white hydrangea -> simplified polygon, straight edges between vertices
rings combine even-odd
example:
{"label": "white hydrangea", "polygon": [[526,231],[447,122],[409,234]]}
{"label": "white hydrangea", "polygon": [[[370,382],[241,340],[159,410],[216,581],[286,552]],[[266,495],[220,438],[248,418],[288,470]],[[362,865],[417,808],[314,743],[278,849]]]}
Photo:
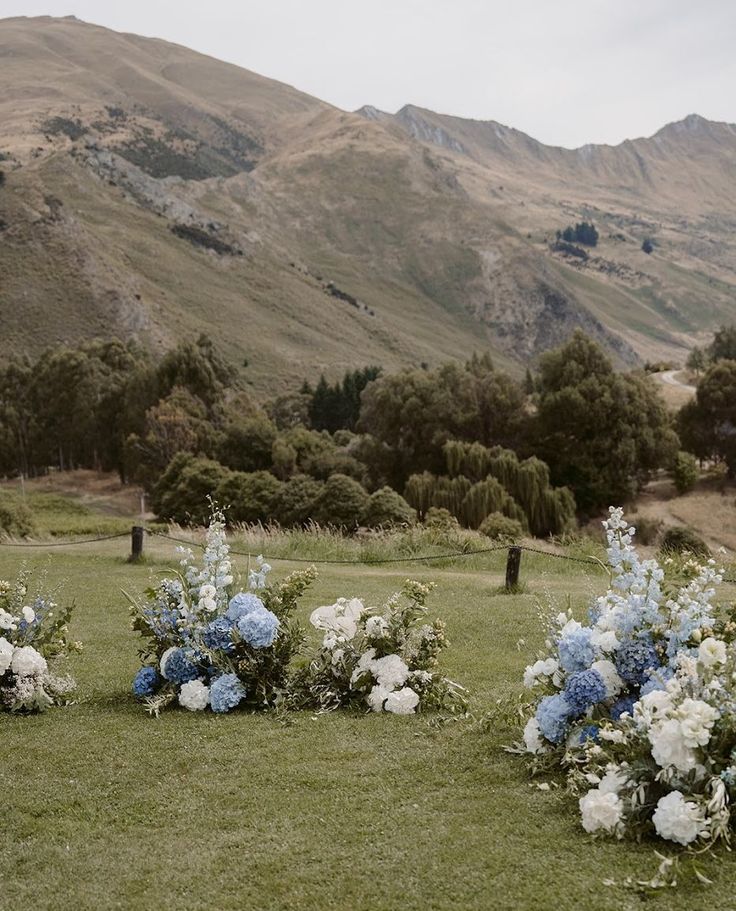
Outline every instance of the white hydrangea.
{"label": "white hydrangea", "polygon": [[627,785],[629,780],[626,771],[615,765],[610,765],[597,787],[602,794],[610,793],[618,794]]}
{"label": "white hydrangea", "polygon": [[7,672],[10,667],[13,655],[14,647],[6,638],[2,637],[0,640],[0,676]]}
{"label": "white hydrangea", "polygon": [[591,669],[597,671],[603,679],[606,689],[606,696],[609,698],[615,697],[624,687],[623,681],[619,675],[614,664],[610,660],[603,659],[595,662],[591,665]]}
{"label": "white hydrangea", "polygon": [[404,685],[409,674],[409,668],[400,656],[396,654],[392,654],[375,660],[371,664],[371,670],[379,685],[390,690],[398,689]]}
{"label": "white hydrangea", "polygon": [[391,692],[388,688],[376,684],[365,698],[372,711],[377,712],[382,712],[384,704]]}
{"label": "white hydrangea", "polygon": [[726,643],[713,637],[709,637],[701,642],[698,651],[698,657],[703,666],[709,668],[719,664],[725,663],[727,656]]}
{"label": "white hydrangea", "polygon": [[524,674],[524,686],[527,688],[532,688],[536,685],[538,678],[544,676],[551,677],[557,672],[559,665],[556,659],[550,658],[537,660],[534,664],[526,667]]}
{"label": "white hydrangea", "polygon": [[210,699],[210,694],[209,687],[200,680],[193,680],[182,685],[180,690],[179,699],[179,703],[185,708],[191,711],[200,711],[205,709],[209,703]]}
{"label": "white hydrangea", "polygon": [[11,662],[11,668],[14,673],[20,677],[39,675],[44,674],[47,670],[47,663],[45,659],[36,649],[31,646],[23,646],[14,650]]}
{"label": "white hydrangea", "polygon": [[621,825],[623,817],[623,802],[614,791],[602,791],[597,787],[587,792],[579,801],[583,828],[590,833],[600,831],[621,836]]}
{"label": "white hydrangea", "polygon": [[681,722],[673,718],[658,723],[652,726],[648,733],[652,756],[661,768],[672,766],[681,772],[689,772],[697,766],[697,757],[693,749],[688,745]]}
{"label": "white hydrangea", "polygon": [[539,725],[535,717],[531,717],[525,725],[523,736],[524,744],[527,752],[536,754],[545,752],[545,742],[542,737]]}
{"label": "white hydrangea", "polygon": [[386,699],[385,706],[385,711],[401,715],[414,714],[419,703],[419,695],[408,686],[390,693]]}
{"label": "white hydrangea", "polygon": [[680,790],[675,790],[660,799],[652,817],[655,828],[659,836],[684,846],[689,844],[707,831],[707,825],[702,812],[696,803],[686,800]]}
{"label": "white hydrangea", "polygon": [[619,646],[619,640],[614,630],[604,630],[597,626],[592,629],[591,643],[596,650],[603,653],[613,653]]}

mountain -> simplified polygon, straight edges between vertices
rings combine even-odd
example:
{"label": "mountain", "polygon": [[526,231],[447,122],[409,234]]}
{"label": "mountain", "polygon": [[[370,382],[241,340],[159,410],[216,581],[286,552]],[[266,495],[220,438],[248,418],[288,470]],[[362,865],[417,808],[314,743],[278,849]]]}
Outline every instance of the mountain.
{"label": "mountain", "polygon": [[[662,358],[682,361],[689,346],[736,313],[736,128],[692,115],[646,139],[573,150],[550,147],[502,124],[451,117],[408,105],[392,116],[369,106],[349,114],[278,82],[163,41],[118,33],[65,17],[0,19],[3,90],[0,102],[0,289],[1,352],[36,351],[50,343],[113,333],[161,348],[205,330],[237,363],[248,359],[247,375],[259,391],[276,391],[323,371],[332,376],[368,362],[395,367],[466,357],[473,351],[491,350],[500,364],[518,372],[579,325],[602,342],[621,365]],[[598,247],[554,250],[556,232],[583,219],[596,223]],[[654,246],[649,256],[640,248],[647,237]]]}

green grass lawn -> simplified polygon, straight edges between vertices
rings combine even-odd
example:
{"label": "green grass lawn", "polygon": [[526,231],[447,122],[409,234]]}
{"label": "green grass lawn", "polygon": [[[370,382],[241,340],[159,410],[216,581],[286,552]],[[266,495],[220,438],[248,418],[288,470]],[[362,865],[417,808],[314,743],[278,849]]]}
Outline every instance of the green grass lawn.
{"label": "green grass lawn", "polygon": [[[137,667],[137,644],[120,590],[140,591],[173,554],[168,542],[148,542],[147,565],[124,564],[125,540],[43,553],[0,547],[0,578],[13,575],[21,558],[47,571],[49,584],[63,583],[67,595],[76,599],[74,634],[85,641],[84,653],[71,659],[80,688],[78,704],[33,717],[0,716],[2,823],[0,846],[0,910],[145,909],[180,911],[344,911],[566,909],[733,909],[733,859],[725,853],[702,868],[716,882],[710,887],[691,885],[650,898],[602,884],[605,878],[648,877],[655,871],[654,846],[591,840],[580,828],[574,801],[559,791],[540,792],[529,779],[522,762],[501,749],[517,732],[502,728],[488,730],[463,721],[436,728],[424,717],[295,714],[286,726],[271,716],[193,714],[175,709],[154,720],[130,697],[130,681]],[[399,567],[322,567],[318,583],[303,601],[303,613],[340,595],[365,595],[370,602],[384,598],[408,576],[438,582],[431,611],[446,618],[451,645],[443,658],[446,673],[472,690],[471,709],[479,717],[498,699],[518,692],[521,669],[542,639],[533,598],[554,595],[562,605],[569,590],[578,609],[606,581],[601,571],[525,554],[521,571],[529,592],[515,596],[497,595],[504,555],[493,555],[472,569],[403,565]],[[273,576],[282,576],[290,564],[278,562]],[[526,638],[527,650],[515,648],[519,637]]]}

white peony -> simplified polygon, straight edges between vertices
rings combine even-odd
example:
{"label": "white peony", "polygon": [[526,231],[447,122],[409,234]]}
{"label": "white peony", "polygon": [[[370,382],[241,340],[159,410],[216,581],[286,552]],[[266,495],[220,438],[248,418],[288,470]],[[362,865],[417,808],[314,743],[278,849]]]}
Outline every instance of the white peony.
{"label": "white peony", "polygon": [[604,792],[596,788],[591,790],[579,800],[583,828],[590,833],[601,831],[613,833],[619,828],[623,817],[623,803],[616,793],[610,791]]}
{"label": "white peony", "polygon": [[603,679],[606,689],[606,694],[608,698],[615,697],[623,689],[624,684],[621,678],[617,672],[614,664],[610,661],[605,659],[596,661],[592,664],[591,669],[597,671]]}
{"label": "white peony", "polygon": [[542,676],[552,677],[560,667],[558,663],[553,657],[548,659],[536,661],[533,665],[527,666],[524,673],[524,687],[531,688],[535,686],[538,678]]}
{"label": "white peony", "polygon": [[11,662],[11,669],[17,675],[22,677],[27,676],[41,675],[47,671],[47,663],[44,657],[35,649],[31,646],[23,646],[14,650]]}
{"label": "white peony", "polygon": [[658,835],[665,839],[670,840],[682,845],[688,845],[701,834],[707,832],[707,825],[700,809],[696,803],[685,800],[683,794],[677,790],[671,792],[659,800],[652,818]]}
{"label": "white peony", "polygon": [[721,664],[725,663],[727,656],[726,644],[722,641],[718,640],[713,637],[709,637],[701,642],[698,651],[698,657],[701,663],[706,667],[712,667],[717,664]]}
{"label": "white peony", "polygon": [[0,676],[2,676],[10,667],[13,655],[14,647],[8,640],[3,637],[0,640]]}
{"label": "white peony", "polygon": [[542,737],[538,722],[534,716],[528,720],[525,726],[523,734],[523,739],[527,752],[535,754],[545,752],[545,743]]}
{"label": "white peony", "polygon": [[0,607],[0,629],[9,630],[15,629],[17,624],[15,617]]}
{"label": "white peony", "polygon": [[402,687],[405,683],[409,674],[409,668],[399,655],[393,654],[374,660],[371,664],[371,670],[380,686],[384,687],[390,690],[396,689]]}
{"label": "white peony", "polygon": [[648,734],[651,747],[651,755],[662,769],[673,765],[678,771],[687,772],[695,768],[697,764],[697,758],[693,749],[688,745],[680,722],[676,719],[669,719],[653,725]]}
{"label": "white peony", "polygon": [[365,611],[363,603],[357,598],[350,599],[340,598],[334,604],[317,608],[310,616],[310,621],[315,628],[335,633],[348,639],[352,639],[357,631],[357,622]]}
{"label": "white peony", "polygon": [[200,711],[205,709],[209,703],[210,699],[210,694],[209,687],[200,680],[193,680],[182,685],[180,690],[179,699],[179,703],[185,708],[191,711]]}
{"label": "white peony", "polygon": [[385,706],[385,711],[401,715],[414,714],[419,702],[419,697],[417,693],[409,687],[406,687],[390,693],[386,699]]}
{"label": "white peony", "polygon": [[33,623],[36,616],[35,612],[32,607],[28,606],[24,606],[21,611],[23,619],[28,623]]}
{"label": "white peony", "polygon": [[377,712],[381,712],[383,709],[384,703],[390,694],[390,690],[380,685],[376,685],[372,689],[370,693],[366,696],[366,700],[372,711]]}
{"label": "white peony", "polygon": [[718,710],[702,700],[686,698],[677,709],[676,715],[680,722],[682,734],[687,747],[693,748],[704,746],[709,742],[713,725],[719,716]]}

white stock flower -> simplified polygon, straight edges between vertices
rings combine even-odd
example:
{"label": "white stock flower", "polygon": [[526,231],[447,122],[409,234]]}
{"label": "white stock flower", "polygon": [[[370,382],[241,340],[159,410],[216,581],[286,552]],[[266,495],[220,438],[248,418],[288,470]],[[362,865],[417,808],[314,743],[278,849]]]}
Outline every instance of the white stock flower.
{"label": "white stock flower", "polygon": [[2,676],[10,667],[13,655],[14,647],[8,640],[3,637],[0,640],[0,676]]}
{"label": "white stock flower", "polygon": [[706,667],[710,668],[717,664],[721,664],[725,663],[727,656],[726,644],[722,641],[718,640],[713,637],[709,637],[701,642],[698,651],[698,657],[701,663]]}
{"label": "white stock flower", "polygon": [[592,833],[603,830],[608,833],[614,833],[622,820],[623,814],[623,803],[614,791],[602,792],[598,787],[587,792],[579,801],[579,806],[581,814],[583,827],[587,832]]}
{"label": "white stock flower", "polygon": [[393,690],[403,686],[409,674],[409,668],[399,655],[393,654],[374,660],[371,664],[371,670],[380,686]]}
{"label": "white stock flower", "polygon": [[603,659],[595,662],[591,665],[591,669],[597,671],[603,679],[606,689],[606,694],[608,698],[615,697],[623,688],[624,684],[617,671],[614,664],[608,660]]}
{"label": "white stock flower", "polygon": [[184,683],[181,687],[179,697],[179,703],[185,708],[191,711],[200,711],[205,709],[210,702],[209,687],[200,680],[194,680]]}
{"label": "white stock flower", "polygon": [[651,746],[651,755],[662,769],[672,766],[681,772],[689,772],[697,766],[697,757],[693,749],[688,745],[681,722],[673,718],[655,724],[649,731],[648,735]]}
{"label": "white stock flower", "polygon": [[315,628],[332,632],[351,640],[357,632],[357,622],[365,610],[363,603],[357,598],[349,599],[341,598],[333,604],[315,609],[310,616],[310,621]]}
{"label": "white stock flower", "polygon": [[45,659],[36,649],[31,646],[23,646],[14,650],[11,662],[11,669],[17,675],[22,677],[26,676],[41,675],[47,671],[47,663]]}
{"label": "white stock flower", "polygon": [[681,791],[675,790],[666,795],[659,800],[652,818],[656,830],[659,836],[682,845],[688,845],[708,829],[702,812],[696,803],[685,800]]}
{"label": "white stock flower", "polygon": [[28,623],[33,623],[36,616],[35,612],[32,607],[28,606],[24,606],[21,611],[23,619]]}
{"label": "white stock flower", "polygon": [[528,721],[525,726],[523,734],[523,739],[527,752],[537,754],[545,751],[545,746],[538,723],[535,717],[531,717]]}
{"label": "white stock flower", "polygon": [[552,677],[557,672],[559,665],[557,661],[553,658],[548,658],[543,660],[541,659],[526,668],[524,674],[524,687],[530,688],[534,687],[539,677],[544,676]]}
{"label": "white stock flower", "polygon": [[389,693],[385,703],[385,710],[392,713],[402,715],[414,714],[419,702],[419,697],[417,693],[409,687],[403,687],[402,689]]}
{"label": "white stock flower", "polygon": [[382,712],[384,703],[390,694],[391,690],[379,685],[375,685],[365,699],[373,712]]}

